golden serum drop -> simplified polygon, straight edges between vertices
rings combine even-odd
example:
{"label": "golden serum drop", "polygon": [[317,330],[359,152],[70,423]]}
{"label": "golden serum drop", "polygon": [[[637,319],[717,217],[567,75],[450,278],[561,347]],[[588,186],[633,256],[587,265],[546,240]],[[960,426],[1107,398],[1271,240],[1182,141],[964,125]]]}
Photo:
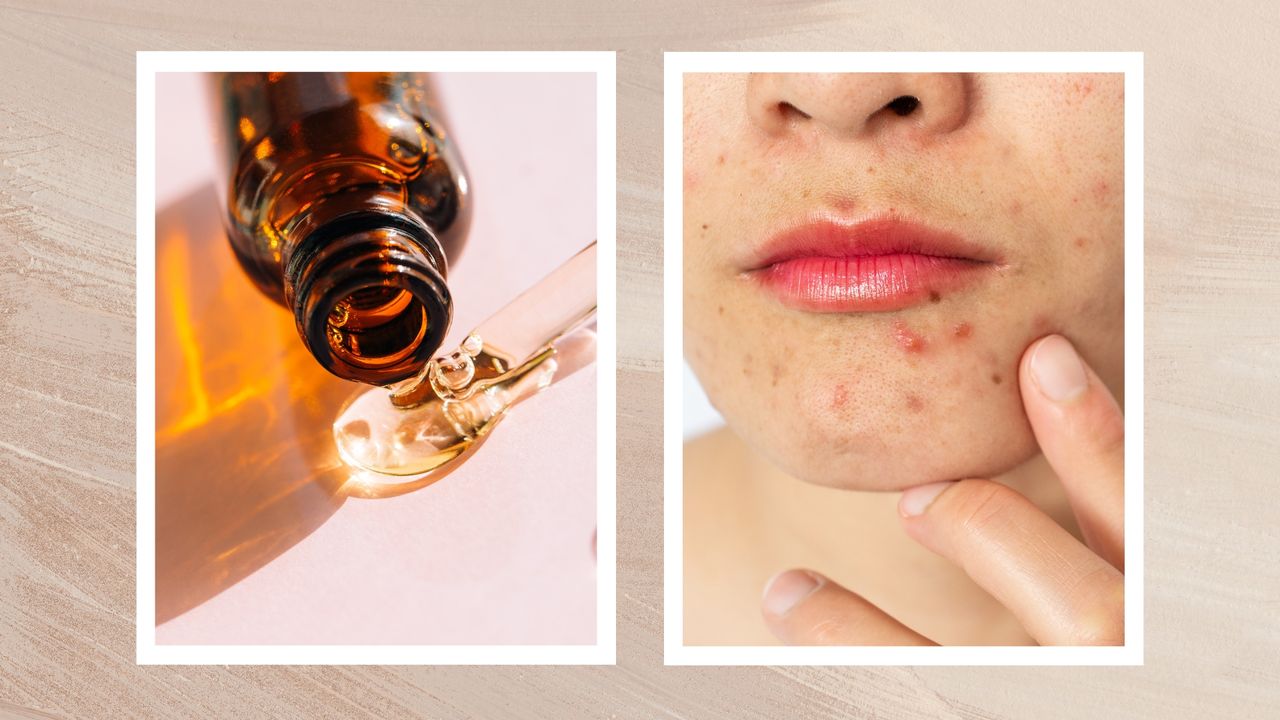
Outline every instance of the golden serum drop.
{"label": "golden serum drop", "polygon": [[[594,242],[471,331],[457,351],[433,359],[416,378],[391,388],[376,388],[365,391],[342,411],[333,426],[339,453],[348,464],[366,471],[359,481],[366,489],[403,490],[434,481],[442,472],[456,466],[485,439],[514,406],[595,361],[597,296],[597,247]],[[393,478],[436,472],[434,477],[401,481]]]}
{"label": "golden serum drop", "polygon": [[448,263],[457,259],[469,228],[472,202],[463,164],[443,124],[429,76],[421,73],[264,73],[218,73],[213,79],[224,165],[227,221],[231,244],[242,266],[263,292],[292,311],[302,340],[321,365],[341,378],[384,386],[419,374],[441,344],[451,321],[452,303],[446,282]]}

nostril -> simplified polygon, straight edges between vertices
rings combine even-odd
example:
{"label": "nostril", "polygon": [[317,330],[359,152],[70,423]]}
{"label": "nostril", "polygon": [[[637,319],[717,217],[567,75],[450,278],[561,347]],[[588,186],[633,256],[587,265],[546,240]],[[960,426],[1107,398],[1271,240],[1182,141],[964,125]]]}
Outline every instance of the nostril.
{"label": "nostril", "polygon": [[812,116],[786,101],[778,103],[777,109],[784,120],[799,119],[808,119]]}
{"label": "nostril", "polygon": [[905,117],[913,113],[920,106],[920,102],[917,97],[904,95],[896,98],[887,104],[885,108],[890,110],[899,116]]}

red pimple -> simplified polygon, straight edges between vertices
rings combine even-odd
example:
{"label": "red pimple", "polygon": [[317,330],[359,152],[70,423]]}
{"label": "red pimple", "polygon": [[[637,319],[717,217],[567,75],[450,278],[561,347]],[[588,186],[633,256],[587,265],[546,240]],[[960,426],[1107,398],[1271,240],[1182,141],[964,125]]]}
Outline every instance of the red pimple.
{"label": "red pimple", "polygon": [[848,391],[844,384],[837,384],[833,391],[832,402],[832,408],[843,408],[846,404],[848,400]]}
{"label": "red pimple", "polygon": [[953,335],[958,339],[965,339],[971,336],[972,332],[972,326],[967,322],[959,322],[953,328]]}
{"label": "red pimple", "polygon": [[1110,186],[1108,182],[1104,180],[1098,180],[1093,187],[1093,195],[1096,202],[1101,203],[1105,201],[1109,196]]}
{"label": "red pimple", "polygon": [[1021,215],[1023,208],[1023,203],[1019,200],[1014,200],[1009,207],[1009,211],[1011,215]]}
{"label": "red pimple", "polygon": [[910,411],[918,413],[924,408],[924,401],[916,395],[912,394],[907,397],[907,406]]}
{"label": "red pimple", "polygon": [[1074,240],[1074,245],[1078,248],[1083,248],[1087,243],[1087,238],[1084,236],[1077,236]]}
{"label": "red pimple", "polygon": [[922,336],[908,328],[901,320],[894,322],[894,338],[898,345],[905,351],[909,353],[920,353],[924,350],[926,343]]}

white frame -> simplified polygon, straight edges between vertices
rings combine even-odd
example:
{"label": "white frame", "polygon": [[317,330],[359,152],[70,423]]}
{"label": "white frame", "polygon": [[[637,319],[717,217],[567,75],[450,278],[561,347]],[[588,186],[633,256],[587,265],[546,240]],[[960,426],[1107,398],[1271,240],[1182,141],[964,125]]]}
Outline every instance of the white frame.
{"label": "white frame", "polygon": [[[1068,53],[702,53],[667,52],[664,65],[665,230],[664,377],[664,631],[665,663],[669,665],[1142,665],[1144,644],[1143,479],[1143,54],[1134,52]],[[682,228],[683,224],[683,74],[697,72],[872,72],[1120,72],[1125,76],[1125,363],[1125,511],[1126,545],[1125,645],[1117,647],[825,647],[685,646],[683,642],[683,419],[682,396],[683,322]]]}
{"label": "white frame", "polygon": [[[211,52],[137,52],[137,381],[137,550],[136,647],[138,664],[269,664],[610,665],[616,662],[616,54],[609,52]],[[157,72],[253,71],[265,68],[288,71],[589,72],[596,74],[597,114],[598,321],[597,326],[597,540],[596,645],[364,645],[157,645],[155,641],[155,257],[155,101]]]}

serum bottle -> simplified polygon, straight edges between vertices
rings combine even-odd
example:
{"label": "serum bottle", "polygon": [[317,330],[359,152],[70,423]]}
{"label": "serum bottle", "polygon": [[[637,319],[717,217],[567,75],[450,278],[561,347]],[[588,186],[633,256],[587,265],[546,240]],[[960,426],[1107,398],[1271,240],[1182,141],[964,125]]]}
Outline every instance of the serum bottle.
{"label": "serum bottle", "polygon": [[225,216],[230,242],[241,265],[260,290],[292,312],[301,339],[318,362],[337,377],[382,386],[416,376],[432,358],[446,334],[452,318],[452,301],[446,281],[449,263],[456,260],[465,243],[472,212],[472,199],[464,166],[442,118],[429,75],[422,73],[260,73],[218,73],[212,80],[224,174]]}

